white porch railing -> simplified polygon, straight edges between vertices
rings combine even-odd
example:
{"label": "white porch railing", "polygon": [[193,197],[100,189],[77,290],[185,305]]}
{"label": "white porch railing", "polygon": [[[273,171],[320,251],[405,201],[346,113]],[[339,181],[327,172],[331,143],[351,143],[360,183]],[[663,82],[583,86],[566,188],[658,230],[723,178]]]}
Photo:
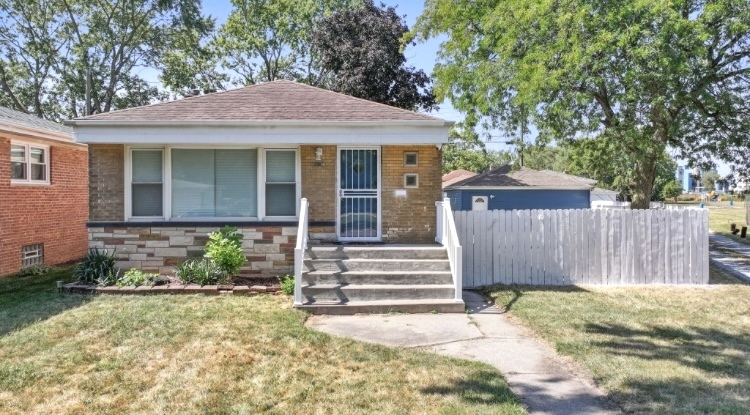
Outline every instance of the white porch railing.
{"label": "white porch railing", "polygon": [[298,230],[295,251],[295,268],[294,303],[295,306],[302,306],[302,279],[304,256],[307,249],[308,239],[308,217],[309,205],[306,198],[301,198]]}
{"label": "white porch railing", "polygon": [[462,263],[463,257],[462,248],[459,239],[452,210],[450,204],[450,200],[447,198],[440,202],[436,202],[437,218],[436,237],[436,241],[442,244],[447,249],[455,291],[455,301],[462,301]]}

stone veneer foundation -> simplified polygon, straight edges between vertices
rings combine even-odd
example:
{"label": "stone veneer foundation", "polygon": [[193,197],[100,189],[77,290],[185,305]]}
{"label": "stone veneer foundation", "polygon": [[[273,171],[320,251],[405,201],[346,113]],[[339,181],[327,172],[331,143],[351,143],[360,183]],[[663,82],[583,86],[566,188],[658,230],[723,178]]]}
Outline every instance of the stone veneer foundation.
{"label": "stone veneer foundation", "polygon": [[[149,272],[157,272],[161,274],[173,274],[175,266],[189,258],[202,257],[209,233],[220,230],[220,227],[193,226],[179,226],[167,224],[171,226],[143,226],[123,225],[99,227],[95,225],[88,228],[90,248],[98,247],[110,250],[114,249],[117,261],[116,266],[124,270],[136,268]],[[297,226],[275,226],[262,225],[258,226],[236,226],[243,235],[243,250],[248,259],[248,263],[241,270],[240,274],[245,275],[272,276],[281,275],[293,272]]]}

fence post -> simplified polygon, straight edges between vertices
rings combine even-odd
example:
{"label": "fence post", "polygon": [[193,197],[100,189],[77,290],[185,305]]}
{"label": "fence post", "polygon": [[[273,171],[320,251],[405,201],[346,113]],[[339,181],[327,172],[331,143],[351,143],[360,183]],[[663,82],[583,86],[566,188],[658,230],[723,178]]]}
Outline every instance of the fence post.
{"label": "fence post", "polygon": [[436,235],[435,239],[438,243],[442,244],[443,232],[443,217],[444,213],[443,206],[443,201],[435,201],[436,211]]}

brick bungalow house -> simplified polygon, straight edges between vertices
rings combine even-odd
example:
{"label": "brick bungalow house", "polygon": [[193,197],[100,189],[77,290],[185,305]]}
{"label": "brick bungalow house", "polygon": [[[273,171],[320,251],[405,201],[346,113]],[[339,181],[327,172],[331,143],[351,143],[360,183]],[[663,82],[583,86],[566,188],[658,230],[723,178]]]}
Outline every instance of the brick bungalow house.
{"label": "brick bungalow house", "polygon": [[86,253],[87,238],[86,223],[88,216],[87,185],[88,175],[86,146],[72,142],[72,128],[0,106],[0,276],[14,273],[25,267],[40,264],[58,264],[78,259]]}
{"label": "brick bungalow house", "polygon": [[89,144],[90,194],[88,226],[90,245],[117,250],[120,266],[170,273],[174,265],[203,253],[207,233],[224,225],[237,226],[244,234],[244,248],[249,261],[243,274],[279,275],[294,271],[294,252],[303,197],[309,204],[309,239],[314,242],[377,242],[407,244],[436,243],[436,202],[441,199],[441,145],[447,142],[451,122],[289,81],[282,80],[221,92],[195,96],[175,101],[105,113],[72,120],[75,141]]}

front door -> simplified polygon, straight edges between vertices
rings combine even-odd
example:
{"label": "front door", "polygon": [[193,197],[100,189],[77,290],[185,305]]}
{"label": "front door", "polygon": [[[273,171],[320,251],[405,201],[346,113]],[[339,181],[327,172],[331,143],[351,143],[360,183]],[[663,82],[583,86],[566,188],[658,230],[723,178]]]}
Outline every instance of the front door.
{"label": "front door", "polygon": [[380,149],[376,147],[369,147],[347,148],[339,147],[338,152],[337,237],[341,241],[379,241],[381,237],[380,194]]}

